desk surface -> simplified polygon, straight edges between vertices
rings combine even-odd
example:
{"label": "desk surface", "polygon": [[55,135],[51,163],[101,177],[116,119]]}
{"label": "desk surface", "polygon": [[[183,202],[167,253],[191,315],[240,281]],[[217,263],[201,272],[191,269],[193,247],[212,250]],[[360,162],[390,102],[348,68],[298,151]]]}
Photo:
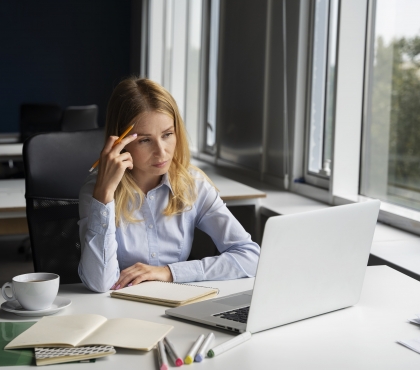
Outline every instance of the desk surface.
{"label": "desk surface", "polygon": [[[420,311],[420,283],[386,266],[368,266],[360,302],[355,306],[254,334],[250,340],[218,357],[189,365],[190,369],[248,369],[252,370],[262,368],[287,369],[406,369],[420,369],[420,355],[396,343],[398,339],[420,338],[420,328],[406,321]],[[207,334],[211,329],[216,334],[215,344],[219,344],[233,337],[231,333],[180,320],[172,319],[164,314],[166,307],[110,298],[109,293],[99,294],[91,293],[81,285],[62,285],[58,295],[72,299],[72,305],[59,315],[67,315],[81,313],[97,313],[109,318],[118,317],[130,317],[173,325],[174,327],[169,336],[176,344],[180,353],[185,354],[199,334]],[[117,349],[117,354],[90,364],[69,364],[51,365],[49,369],[69,370],[74,369],[124,369],[158,369],[155,351],[143,352],[121,349]],[[199,282],[200,285],[220,287],[222,296],[253,287],[253,279],[242,279],[237,281],[211,282]],[[22,318],[0,310],[0,320],[10,321],[15,320],[35,321],[28,318]]]}
{"label": "desk surface", "polygon": [[10,179],[6,180],[0,180],[0,212],[10,212],[14,211],[16,212],[25,211],[26,207],[25,194],[25,179]]}
{"label": "desk surface", "polygon": [[0,160],[22,160],[22,157],[23,143],[1,143],[0,141]]}
{"label": "desk surface", "polygon": [[[212,172],[209,176],[219,190],[221,198],[230,205],[239,204],[251,204],[258,199],[267,196],[264,192],[241,183],[213,173]],[[9,213],[15,211],[20,213],[25,210],[26,204],[24,196],[25,192],[25,179],[14,179],[12,180],[0,180],[0,214],[0,218],[4,218],[1,214],[5,212]]]}

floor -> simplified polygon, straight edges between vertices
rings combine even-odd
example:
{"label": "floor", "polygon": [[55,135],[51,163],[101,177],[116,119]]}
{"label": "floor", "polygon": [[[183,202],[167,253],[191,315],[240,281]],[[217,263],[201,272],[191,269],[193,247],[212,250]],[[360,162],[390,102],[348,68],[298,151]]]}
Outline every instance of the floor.
{"label": "floor", "polygon": [[10,282],[13,277],[25,273],[34,272],[32,258],[30,252],[28,235],[15,235],[11,236],[0,236],[0,248],[1,252],[0,265],[0,287],[6,282]]}

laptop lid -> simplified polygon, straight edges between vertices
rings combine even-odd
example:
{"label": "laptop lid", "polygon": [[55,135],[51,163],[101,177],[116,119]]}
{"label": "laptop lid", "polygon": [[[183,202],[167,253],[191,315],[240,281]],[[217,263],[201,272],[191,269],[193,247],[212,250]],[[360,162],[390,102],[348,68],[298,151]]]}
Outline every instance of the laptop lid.
{"label": "laptop lid", "polygon": [[246,330],[253,333],[353,305],[359,300],[380,205],[378,200],[328,208],[320,210],[284,216],[277,216],[269,218],[265,226],[259,261]]}

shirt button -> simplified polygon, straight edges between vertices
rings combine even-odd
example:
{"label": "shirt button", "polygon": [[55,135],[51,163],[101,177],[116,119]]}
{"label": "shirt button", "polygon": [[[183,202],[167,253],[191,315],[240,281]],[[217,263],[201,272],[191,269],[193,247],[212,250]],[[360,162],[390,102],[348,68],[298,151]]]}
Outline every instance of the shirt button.
{"label": "shirt button", "polygon": [[151,257],[155,258],[156,257],[156,253],[152,253],[151,256]]}
{"label": "shirt button", "polygon": [[154,199],[154,196],[151,196],[149,197],[151,201],[152,200]]}
{"label": "shirt button", "polygon": [[150,229],[153,229],[153,225],[151,223],[149,226]]}
{"label": "shirt button", "polygon": [[105,223],[101,225],[104,227],[102,228],[106,228],[107,225]]}
{"label": "shirt button", "polygon": [[107,212],[105,211],[101,213],[103,214],[101,215],[107,216]]}

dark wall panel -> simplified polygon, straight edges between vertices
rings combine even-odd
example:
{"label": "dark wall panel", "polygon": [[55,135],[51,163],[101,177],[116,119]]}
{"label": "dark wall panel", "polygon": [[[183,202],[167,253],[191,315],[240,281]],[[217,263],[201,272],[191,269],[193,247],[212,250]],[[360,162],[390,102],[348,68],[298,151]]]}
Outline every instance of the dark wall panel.
{"label": "dark wall panel", "polygon": [[130,1],[106,0],[18,0],[1,0],[0,8],[0,132],[17,132],[19,128],[19,107],[22,102],[39,103],[54,102],[62,106],[95,104],[99,106],[99,124],[104,126],[106,105],[113,88],[120,79],[130,73]]}

